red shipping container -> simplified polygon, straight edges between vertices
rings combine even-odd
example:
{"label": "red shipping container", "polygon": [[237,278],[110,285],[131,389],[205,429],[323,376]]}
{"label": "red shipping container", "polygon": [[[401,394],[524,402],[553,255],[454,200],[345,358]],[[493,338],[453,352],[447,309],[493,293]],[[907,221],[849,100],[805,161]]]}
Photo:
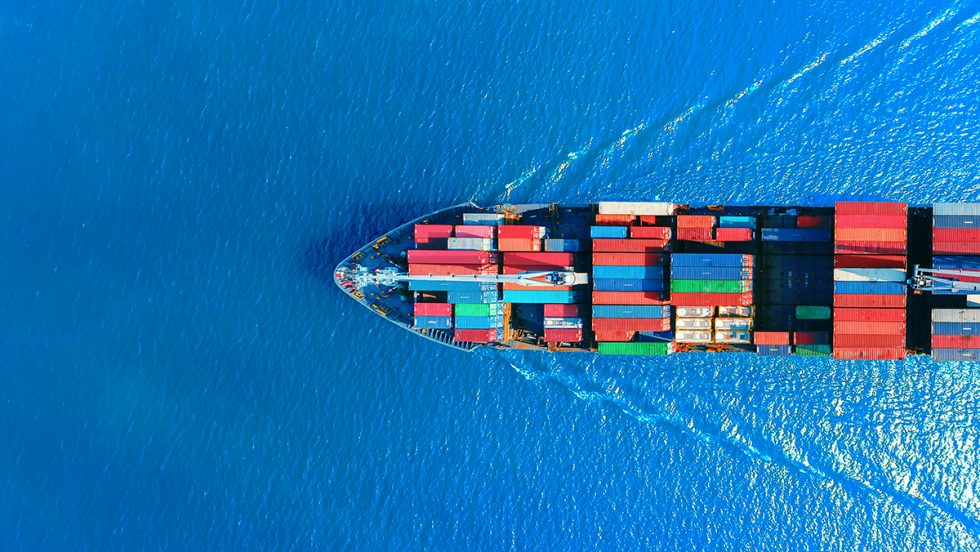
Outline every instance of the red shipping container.
{"label": "red shipping container", "polygon": [[896,308],[904,308],[906,305],[906,295],[887,295],[865,294],[834,294],[834,307],[873,307]]}
{"label": "red shipping container", "polygon": [[716,217],[712,215],[677,215],[676,220],[678,229],[683,228],[714,228],[716,221]]}
{"label": "red shipping container", "polygon": [[905,347],[905,335],[885,335],[863,334],[835,334],[833,337],[833,344],[834,348],[896,348]]}
{"label": "red shipping container", "polygon": [[592,304],[619,305],[663,305],[670,304],[669,300],[665,300],[660,292],[644,291],[633,292],[611,291],[593,291],[592,298]]}
{"label": "red shipping container", "polygon": [[596,318],[592,320],[592,328],[596,331],[667,331],[671,329],[671,319],[667,318]]}
{"label": "red shipping container", "polygon": [[898,215],[907,216],[907,204],[896,202],[837,202],[835,205],[835,215]]}
{"label": "red shipping container", "polygon": [[414,236],[417,242],[420,238],[422,239],[445,238],[452,237],[453,225],[416,224],[414,227]]}
{"label": "red shipping container", "polygon": [[976,349],[980,349],[980,335],[931,335],[932,348],[953,348]]}
{"label": "red shipping container", "polygon": [[514,267],[531,266],[539,267],[541,266],[564,267],[573,265],[575,260],[573,253],[565,252],[508,252],[503,254],[503,264]]}
{"label": "red shipping container", "polygon": [[670,296],[670,303],[676,306],[748,306],[753,304],[753,295],[751,292],[741,293],[707,293],[685,292],[672,292]]}
{"label": "red shipping container", "polygon": [[546,230],[543,226],[523,225],[506,225],[498,227],[498,237],[502,239],[513,239],[536,240],[543,238],[546,234]]}
{"label": "red shipping container", "polygon": [[834,222],[836,228],[884,228],[903,229],[907,228],[907,217],[904,215],[843,215],[839,214],[835,216]]}
{"label": "red shipping container", "polygon": [[583,341],[583,331],[580,329],[544,329],[544,340],[547,342],[560,342],[577,343]]}
{"label": "red shipping container", "polygon": [[553,318],[573,318],[579,316],[579,305],[575,304],[544,304],[544,317]]}
{"label": "red shipping container", "polygon": [[903,255],[891,255],[847,254],[847,255],[834,255],[834,268],[896,268],[907,269],[907,258]]}
{"label": "red shipping container", "polygon": [[906,319],[906,310],[898,308],[835,308],[833,312],[833,319],[836,321],[879,322],[904,322]]}
{"label": "red shipping container", "polygon": [[833,358],[840,360],[901,360],[906,358],[907,350],[903,347],[898,348],[834,348],[832,351]]}
{"label": "red shipping container", "polygon": [[650,253],[611,253],[597,252],[593,254],[593,266],[651,266],[663,264],[664,257],[662,254]]}
{"label": "red shipping container", "polygon": [[530,239],[498,238],[498,251],[541,251],[541,239]]}
{"label": "red shipping container", "polygon": [[798,331],[793,333],[793,343],[796,345],[830,345],[830,336],[828,332],[812,331]]}
{"label": "red shipping container", "polygon": [[646,226],[632,226],[630,229],[630,238],[646,238],[666,240],[671,240],[672,232],[670,227]]}
{"label": "red shipping container", "polygon": [[833,324],[835,334],[859,334],[882,335],[898,335],[905,336],[906,332],[906,326],[905,322],[874,322],[852,321],[845,321],[835,320]]}
{"label": "red shipping container", "polygon": [[790,332],[770,331],[758,331],[754,333],[753,340],[756,345],[788,345],[791,343]]}
{"label": "red shipping container", "polygon": [[831,217],[806,215],[798,215],[796,222],[798,228],[819,228],[830,227]]}
{"label": "red shipping container", "polygon": [[634,221],[636,217],[634,215],[618,214],[597,214],[595,217],[595,225],[631,225]]}
{"label": "red shipping container", "polygon": [[497,329],[455,329],[454,334],[454,339],[456,342],[475,343],[484,343],[495,342],[497,337]]}
{"label": "red shipping container", "polygon": [[452,316],[453,312],[452,304],[442,303],[434,303],[416,302],[414,305],[414,316]]}
{"label": "red shipping container", "polygon": [[879,242],[894,242],[903,243],[907,242],[907,230],[903,228],[847,228],[837,227],[835,230],[834,242],[858,242],[862,241]]}
{"label": "red shipping container", "polygon": [[498,274],[498,265],[494,264],[490,265],[464,265],[442,264],[408,264],[408,275],[466,275],[489,274]]}
{"label": "red shipping container", "polygon": [[455,237],[493,239],[495,234],[496,226],[482,225],[456,225],[454,231]]}
{"label": "red shipping container", "polygon": [[754,239],[754,230],[747,228],[718,228],[716,231],[716,241],[728,242],[751,241]]}
{"label": "red shipping container", "polygon": [[906,255],[906,250],[905,243],[899,242],[848,241],[835,241],[835,254],[869,254],[892,255]]}
{"label": "red shipping container", "polygon": [[980,254],[980,242],[933,242],[933,253],[938,254],[966,254],[975,255]]}
{"label": "red shipping container", "polygon": [[661,217],[650,215],[641,215],[638,217],[640,224],[655,225],[669,225],[668,217]]}
{"label": "red shipping container", "polygon": [[714,238],[714,229],[710,228],[678,228],[677,233],[677,239],[685,241],[712,241]]}
{"label": "red shipping container", "polygon": [[933,242],[976,242],[980,241],[980,229],[972,228],[933,228]]}
{"label": "red shipping container", "polygon": [[604,342],[626,342],[631,341],[636,334],[636,331],[594,331],[595,341]]}
{"label": "red shipping container", "polygon": [[443,263],[454,264],[491,264],[497,262],[497,255],[495,252],[483,251],[459,250],[407,250],[407,257],[410,264],[414,263],[425,264],[439,264]]}
{"label": "red shipping container", "polygon": [[665,251],[669,249],[670,242],[666,240],[640,239],[592,239],[593,250],[599,252],[628,252],[649,253]]}

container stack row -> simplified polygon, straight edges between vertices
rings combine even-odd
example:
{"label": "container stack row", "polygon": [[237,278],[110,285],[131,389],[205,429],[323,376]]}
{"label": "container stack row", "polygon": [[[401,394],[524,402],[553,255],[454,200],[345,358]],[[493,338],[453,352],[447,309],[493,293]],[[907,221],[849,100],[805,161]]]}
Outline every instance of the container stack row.
{"label": "container stack row", "polygon": [[754,309],[750,306],[678,306],[674,308],[676,314],[675,325],[675,341],[679,343],[702,345],[715,344],[725,344],[746,345],[752,343],[753,319]]}
{"label": "container stack row", "polygon": [[755,236],[756,222],[756,217],[750,216],[723,215],[718,218],[718,226],[715,232],[715,241],[722,242],[749,242],[754,240]]}
{"label": "container stack row", "polygon": [[[526,273],[574,272],[577,261],[576,253],[569,252],[550,252],[538,251],[516,252],[503,252],[503,274],[508,275],[515,275]],[[504,301],[509,303],[556,304],[569,304],[581,302],[585,296],[584,285],[568,286],[544,286],[526,285],[522,283],[503,283]],[[539,280],[547,277],[535,277]]]}
{"label": "container stack row", "polygon": [[706,242],[715,241],[715,229],[717,222],[717,217],[713,215],[698,215],[691,214],[687,215],[678,215],[676,219],[677,231],[677,239],[681,241],[689,241]]}
{"label": "container stack row", "polygon": [[834,312],[833,356],[837,359],[856,360],[893,360],[904,359],[906,355],[906,318],[907,224],[908,218],[907,205],[903,203],[871,202],[838,202],[835,207]]}
{"label": "container stack row", "polygon": [[686,253],[672,255],[670,274],[670,300],[675,309],[676,341],[680,343],[706,344],[710,343],[731,344],[750,344],[753,327],[753,309],[754,255],[716,253],[710,254]]}
{"label": "container stack row", "polygon": [[672,338],[671,310],[664,298],[665,280],[665,263],[670,246],[672,234],[670,217],[674,215],[674,205],[664,203],[643,203],[601,202],[591,232],[593,254],[592,261],[592,328],[600,354],[664,355],[673,351]]}
{"label": "container stack row", "polygon": [[[980,271],[980,204],[938,203],[933,205],[933,228],[932,232],[933,256],[933,268],[973,271]],[[980,277],[970,276],[961,276],[954,279],[965,282],[979,282]],[[980,303],[980,297],[967,296],[967,305],[974,306]],[[946,295],[952,292],[936,290],[931,293],[938,295]]]}
{"label": "container stack row", "polygon": [[931,355],[934,360],[941,361],[975,361],[980,360],[980,309],[974,308],[967,309],[933,309],[931,315],[932,334],[931,339]]}
{"label": "container stack row", "polygon": [[584,321],[581,315],[581,306],[576,304],[545,304],[543,308],[544,320],[544,340],[549,343],[563,343],[576,344],[582,342],[584,338],[583,332],[584,326]]}

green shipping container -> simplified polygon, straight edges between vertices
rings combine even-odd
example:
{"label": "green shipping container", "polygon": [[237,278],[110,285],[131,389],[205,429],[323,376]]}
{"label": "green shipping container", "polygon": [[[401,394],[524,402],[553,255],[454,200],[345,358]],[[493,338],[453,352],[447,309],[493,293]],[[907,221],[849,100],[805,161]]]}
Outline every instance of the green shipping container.
{"label": "green shipping container", "polygon": [[670,286],[670,290],[674,292],[717,293],[740,293],[752,290],[751,282],[735,280],[672,280]]}
{"label": "green shipping container", "polygon": [[600,342],[598,345],[599,354],[622,355],[665,355],[669,354],[671,344],[663,342]]}
{"label": "green shipping container", "polygon": [[831,352],[831,345],[795,345],[795,354],[799,356],[830,356]]}
{"label": "green shipping container", "polygon": [[803,320],[825,320],[831,318],[831,306],[806,306],[802,305],[796,307],[796,318]]}
{"label": "green shipping container", "polygon": [[454,314],[457,316],[476,316],[483,317],[500,314],[503,312],[498,306],[497,304],[475,304],[472,303],[468,304],[454,304]]}

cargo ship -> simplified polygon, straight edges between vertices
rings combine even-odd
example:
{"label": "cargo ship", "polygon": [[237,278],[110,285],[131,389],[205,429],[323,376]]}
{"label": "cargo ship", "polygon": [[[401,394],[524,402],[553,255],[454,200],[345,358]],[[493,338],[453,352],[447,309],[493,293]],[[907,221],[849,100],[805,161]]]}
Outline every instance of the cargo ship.
{"label": "cargo ship", "polygon": [[483,347],[564,353],[596,353],[604,355],[664,355],[676,353],[714,352],[825,357],[841,360],[900,360],[920,353],[938,361],[970,361],[980,359],[980,203],[941,203],[918,207],[896,202],[839,202],[832,206],[692,206],[674,203],[610,201],[584,205],[534,204],[481,207],[472,203],[453,206],[418,218],[384,234],[343,260],[334,271],[335,282],[346,294],[385,319],[426,339],[465,351]]}

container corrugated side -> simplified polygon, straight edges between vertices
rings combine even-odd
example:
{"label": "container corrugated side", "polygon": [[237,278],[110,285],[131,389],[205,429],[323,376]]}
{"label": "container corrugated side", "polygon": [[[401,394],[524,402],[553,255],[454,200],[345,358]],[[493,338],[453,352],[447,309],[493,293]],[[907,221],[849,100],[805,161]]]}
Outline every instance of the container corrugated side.
{"label": "container corrugated side", "polygon": [[787,356],[793,354],[793,350],[791,345],[775,345],[763,344],[757,346],[756,353],[761,356]]}
{"label": "container corrugated side", "polygon": [[907,266],[907,258],[903,255],[852,254],[842,254],[834,256],[833,264],[835,268],[899,268],[904,270]]}
{"label": "container corrugated side", "polygon": [[456,275],[489,275],[498,273],[498,265],[463,265],[441,264],[424,264],[414,263],[408,265],[408,274],[414,276],[422,276],[431,275],[435,276]]}
{"label": "container corrugated side", "polygon": [[894,295],[862,294],[834,294],[833,299],[836,314],[836,308],[841,307],[849,308],[852,307],[871,307],[894,308],[904,308],[906,305],[906,294]]}
{"label": "container corrugated side", "polygon": [[547,237],[547,228],[543,226],[533,225],[503,225],[498,228],[498,238],[503,239],[520,239],[531,240],[529,239],[539,240]]}
{"label": "container corrugated side", "polygon": [[487,251],[491,251],[497,248],[493,239],[475,238],[453,237],[448,238],[447,245],[448,249],[453,250],[466,250]]}
{"label": "container corrugated side", "polygon": [[672,329],[672,321],[668,318],[592,318],[592,328],[597,331],[664,331]]}
{"label": "container corrugated side", "polygon": [[836,227],[834,234],[835,241],[842,242],[858,242],[867,241],[874,242],[903,243],[907,242],[907,230],[903,228],[846,228]]}
{"label": "container corrugated side", "polygon": [[544,304],[551,303],[577,303],[582,299],[582,295],[576,291],[567,291],[569,290],[560,291],[515,290],[507,290],[503,292],[503,298],[504,302],[517,303]]}
{"label": "container corrugated side", "polygon": [[634,223],[636,219],[636,215],[602,214],[600,213],[595,216],[595,225],[624,225],[628,226]]}
{"label": "container corrugated side", "polygon": [[575,263],[575,254],[568,252],[504,252],[502,264],[513,267],[517,267],[532,266],[536,268],[543,267],[551,267],[560,268],[571,266]]}
{"label": "container corrugated side", "polygon": [[754,343],[758,345],[778,345],[787,346],[791,344],[791,334],[787,331],[756,331],[753,336]]}
{"label": "container corrugated side", "polygon": [[907,215],[907,204],[899,202],[835,202],[835,215],[842,215],[861,214],[866,215]]}
{"label": "container corrugated side", "polygon": [[752,284],[750,280],[690,280],[672,279],[670,285],[670,289],[672,293],[678,292],[685,293],[738,293],[747,292],[752,290]]}
{"label": "container corrugated side", "polygon": [[876,322],[846,321],[834,320],[833,325],[834,335],[845,334],[891,335],[900,335],[904,336],[906,332],[906,326],[905,322]]}
{"label": "container corrugated side", "polygon": [[677,306],[715,306],[724,305],[728,306],[753,305],[753,295],[751,292],[741,293],[697,293],[671,292],[670,297],[671,304]]}
{"label": "container corrugated side", "polygon": [[499,238],[497,241],[497,249],[500,251],[524,252],[541,251],[542,247],[542,239],[526,239],[504,238]]}
{"label": "container corrugated side", "polygon": [[545,304],[543,309],[544,317],[578,317],[581,311],[581,306],[576,304]]}
{"label": "container corrugated side", "polygon": [[594,265],[592,269],[593,279],[600,279],[608,278],[617,279],[657,279],[662,280],[664,277],[664,268],[662,265],[642,266],[624,266]]}
{"label": "container corrugated side", "polygon": [[980,255],[980,242],[939,242],[933,241],[933,253],[938,254],[965,254]]}
{"label": "container corrugated side", "polygon": [[499,300],[499,292],[495,291],[491,292],[457,291],[449,291],[447,294],[447,302],[452,304],[469,303],[477,303],[484,302],[489,303]]}
{"label": "container corrugated side", "polygon": [[427,281],[425,280],[413,280],[409,282],[409,289],[415,291],[457,291],[486,292],[498,290],[497,284],[493,283],[470,282],[464,281],[440,280]]}
{"label": "container corrugated side", "polygon": [[931,318],[931,322],[980,322],[980,309],[932,309]]}
{"label": "container corrugated side", "polygon": [[980,322],[931,322],[931,333],[934,335],[980,335]]}
{"label": "container corrugated side", "polygon": [[886,268],[835,268],[833,272],[833,277],[835,281],[848,282],[905,282],[906,278],[906,273],[904,269]]}
{"label": "container corrugated side", "polygon": [[500,316],[454,316],[455,323],[455,327],[462,329],[485,329],[501,327],[504,319]]}
{"label": "container corrugated side", "polygon": [[594,239],[599,238],[612,238],[617,239],[629,237],[630,228],[624,226],[598,225],[590,227],[590,237]]}
{"label": "container corrugated side", "polygon": [[933,216],[933,228],[980,228],[980,215],[963,216],[949,215]]}
{"label": "container corrugated side", "polygon": [[646,253],[654,253],[666,251],[670,249],[670,241],[664,240],[642,239],[596,239],[592,241],[593,252],[623,252]]}
{"label": "container corrugated side", "polygon": [[908,220],[906,216],[902,215],[837,215],[834,220],[835,227],[839,229],[850,228],[882,228],[903,229],[907,227]]}
{"label": "container corrugated side", "polygon": [[678,228],[676,239],[682,241],[700,241],[705,242],[714,240],[714,229],[710,228]]}
{"label": "container corrugated side", "polygon": [[454,340],[463,343],[486,343],[497,342],[503,338],[502,329],[456,329],[454,332]]}
{"label": "container corrugated side", "polygon": [[753,278],[753,268],[748,268],[716,266],[710,267],[687,266],[672,264],[670,274],[672,279],[685,280],[748,280]]}
{"label": "container corrugated side", "polygon": [[454,237],[474,238],[493,239],[495,236],[496,226],[484,225],[456,225],[454,229]]}
{"label": "container corrugated side", "polygon": [[834,253],[840,255],[863,254],[886,255],[905,255],[907,250],[905,242],[885,242],[863,241],[834,241]]}
{"label": "container corrugated side", "polygon": [[544,320],[544,326],[547,330],[548,328],[563,329],[569,329],[584,328],[584,322],[582,318],[576,317],[572,318],[550,317],[546,317]]}
{"label": "container corrugated side", "polygon": [[971,242],[980,241],[980,228],[958,229],[960,228],[934,228],[932,232],[933,238],[933,242]]}
{"label": "container corrugated side", "polygon": [[629,237],[637,239],[651,239],[670,240],[672,236],[672,231],[670,227],[650,226],[633,226],[629,228]]}
{"label": "container corrugated side", "polygon": [[980,349],[937,349],[933,348],[931,352],[932,359],[936,361],[972,361],[970,362],[980,361]]}
{"label": "container corrugated side", "polygon": [[834,320],[841,321],[892,322],[904,322],[906,319],[906,310],[897,308],[835,308],[833,314]]}
{"label": "container corrugated side", "polygon": [[832,350],[830,345],[813,344],[811,345],[794,345],[794,351],[797,356],[830,356]]}
{"label": "container corrugated side", "polygon": [[475,264],[479,265],[492,264],[498,261],[497,253],[488,251],[444,250],[408,249],[407,254],[407,259],[410,264],[414,263],[427,264],[440,264],[444,263],[453,264]]}
{"label": "container corrugated side", "polygon": [[796,318],[801,319],[822,320],[831,318],[832,312],[832,308],[829,306],[818,306],[800,305],[796,307]]}
{"label": "container corrugated side", "polygon": [[464,213],[462,217],[464,224],[482,225],[487,224],[498,226],[504,224],[504,215],[500,213]]}
{"label": "container corrugated side", "polygon": [[592,314],[594,318],[665,318],[671,316],[671,310],[669,306],[658,306],[650,305],[646,306],[638,305],[593,305]]}
{"label": "container corrugated side", "polygon": [[833,348],[833,358],[840,360],[901,360],[906,358],[907,352],[905,348]]}
{"label": "container corrugated side", "polygon": [[715,235],[715,240],[723,242],[737,242],[754,241],[754,230],[746,228],[717,228]]}
{"label": "container corrugated side", "polygon": [[932,204],[933,215],[976,216],[980,216],[980,203],[963,203],[941,202]]}
{"label": "container corrugated side", "polygon": [[593,266],[649,266],[663,264],[666,255],[657,253],[627,253],[605,252],[595,252],[592,256]]}
{"label": "container corrugated side", "polygon": [[754,259],[752,255],[734,254],[726,254],[712,253],[708,254],[700,253],[676,253],[671,256],[671,262],[673,266],[714,267],[726,266],[727,267],[750,267],[754,266]]}
{"label": "container corrugated side", "polygon": [[615,292],[593,291],[592,296],[592,303],[595,305],[602,304],[625,305],[662,305],[668,303],[661,292]]}
{"label": "container corrugated side", "polygon": [[866,282],[834,281],[834,291],[835,295],[857,294],[874,294],[897,295],[905,295],[907,286],[903,283],[893,282]]}
{"label": "container corrugated side", "polygon": [[623,343],[613,342],[601,342],[598,346],[598,353],[605,355],[666,355],[672,352],[671,344],[659,342],[627,342]]}
{"label": "container corrugated side", "polygon": [[413,318],[413,326],[418,329],[451,329],[453,326],[453,318],[448,316],[417,316]]}
{"label": "container corrugated side", "polygon": [[823,331],[794,331],[792,337],[794,345],[829,345],[831,338],[829,332]]}
{"label": "container corrugated side", "polygon": [[452,313],[458,316],[481,316],[483,317],[499,315],[503,313],[503,306],[498,303],[460,303],[452,306]]}
{"label": "container corrugated side", "polygon": [[705,229],[714,228],[716,224],[717,218],[712,215],[677,215],[676,220],[676,225],[678,229]]}
{"label": "container corrugated side", "polygon": [[414,316],[440,316],[445,317],[453,315],[453,305],[447,303],[423,302],[415,302],[413,308]]}
{"label": "container corrugated side", "polygon": [[554,238],[550,239],[545,239],[543,242],[544,250],[548,252],[577,252],[581,251],[581,242],[576,239],[569,239]]}
{"label": "container corrugated side", "polygon": [[577,343],[583,341],[583,330],[579,329],[556,329],[546,328],[544,331],[544,340],[547,342],[558,343],[556,342]]}
{"label": "container corrugated side", "polygon": [[592,282],[594,291],[655,291],[659,292],[664,290],[664,279],[633,279],[623,278],[619,279],[605,278],[594,278]]}
{"label": "container corrugated side", "polygon": [[931,344],[932,348],[967,349],[980,349],[980,335],[939,335],[933,334],[931,337]]}
{"label": "container corrugated side", "polygon": [[816,228],[763,228],[761,232],[761,237],[762,241],[794,242],[822,242],[831,240],[831,234],[828,229]]}
{"label": "container corrugated side", "polygon": [[751,216],[723,215],[718,218],[718,228],[725,228],[756,229],[756,217]]}
{"label": "container corrugated side", "polygon": [[600,201],[598,204],[598,210],[599,214],[607,215],[608,214],[621,215],[625,214],[630,215],[663,216],[673,215],[675,211],[675,205],[671,203],[661,202],[628,202]]}
{"label": "container corrugated side", "polygon": [[636,336],[638,332],[634,331],[618,331],[611,330],[607,331],[594,331],[594,337],[597,342],[624,342],[632,340]]}
{"label": "container corrugated side", "polygon": [[837,348],[897,348],[905,346],[906,335],[854,334],[835,334],[833,337],[833,345]]}

